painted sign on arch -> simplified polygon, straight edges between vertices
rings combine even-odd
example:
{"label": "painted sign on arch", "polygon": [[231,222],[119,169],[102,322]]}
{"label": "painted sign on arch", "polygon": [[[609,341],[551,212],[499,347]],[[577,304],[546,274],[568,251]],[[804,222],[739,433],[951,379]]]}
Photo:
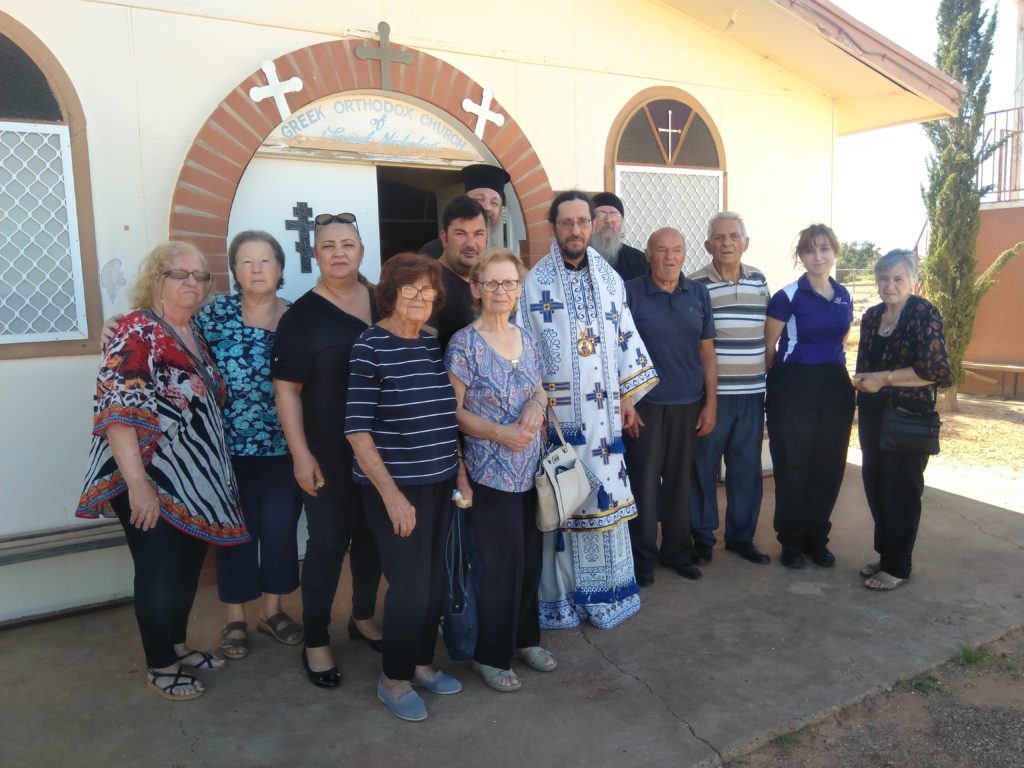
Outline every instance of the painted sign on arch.
{"label": "painted sign on arch", "polygon": [[455,124],[423,106],[376,93],[344,93],[324,98],[292,114],[278,126],[264,142],[263,151],[320,150],[368,156],[372,159],[387,158],[422,161],[481,162],[483,158],[468,137],[469,131],[460,124]]}

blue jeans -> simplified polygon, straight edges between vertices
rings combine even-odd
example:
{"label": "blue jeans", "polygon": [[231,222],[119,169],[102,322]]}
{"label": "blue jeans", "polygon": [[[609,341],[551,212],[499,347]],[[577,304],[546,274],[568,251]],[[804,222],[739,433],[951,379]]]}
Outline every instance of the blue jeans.
{"label": "blue jeans", "polygon": [[720,463],[724,455],[726,469],[726,489],[727,503],[725,541],[728,545],[752,541],[756,530],[762,498],[762,477],[761,454],[764,429],[764,394],[719,395],[716,426],[710,435],[698,439],[691,486],[689,512],[695,542],[713,547],[716,541],[714,532],[720,526],[717,499],[717,478]]}

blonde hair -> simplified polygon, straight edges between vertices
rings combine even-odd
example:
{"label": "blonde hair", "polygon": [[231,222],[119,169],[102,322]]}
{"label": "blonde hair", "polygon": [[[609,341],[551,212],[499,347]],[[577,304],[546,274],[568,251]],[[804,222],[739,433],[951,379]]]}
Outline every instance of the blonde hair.
{"label": "blonde hair", "polygon": [[[521,259],[511,250],[503,247],[490,247],[485,249],[471,268],[469,278],[472,283],[479,283],[481,276],[488,266],[495,263],[511,263],[516,267],[519,278],[520,284],[525,280],[527,270]],[[474,308],[479,310],[481,306],[481,300],[474,297],[473,304]]]}
{"label": "blonde hair", "polygon": [[[202,265],[202,269],[208,271],[208,264],[202,253],[192,244],[180,241],[171,241],[157,246],[150,251],[140,265],[138,278],[132,288],[130,295],[131,304],[134,309],[156,309],[165,271],[171,268],[171,261],[179,255],[192,254],[198,257]],[[209,296],[213,286],[212,280],[206,284],[206,293],[204,300]]]}

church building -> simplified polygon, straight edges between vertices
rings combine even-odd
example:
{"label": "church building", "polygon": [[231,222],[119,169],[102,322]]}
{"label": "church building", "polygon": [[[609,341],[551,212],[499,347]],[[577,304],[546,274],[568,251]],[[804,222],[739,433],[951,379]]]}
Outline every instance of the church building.
{"label": "church building", "polygon": [[85,522],[73,517],[86,464],[102,318],[129,310],[128,295],[142,257],[156,244],[171,238],[193,242],[209,258],[218,291],[231,290],[226,257],[228,239],[241,229],[266,229],[284,245],[287,258],[283,296],[292,300],[315,284],[311,222],[318,213],[355,213],[366,248],[363,274],[375,281],[383,259],[436,238],[443,206],[463,189],[460,168],[477,162],[500,166],[510,174],[502,225],[508,241],[531,263],[549,249],[548,205],[556,192],[570,188],[615,192],[624,201],[626,243],[642,248],[651,230],[673,225],[686,235],[688,273],[709,261],[703,247],[707,219],[722,208],[742,213],[752,240],[746,259],[763,270],[774,288],[792,279],[792,236],[811,221],[831,221],[835,145],[840,135],[956,114],[960,85],[825,0],[525,0],[509,5],[462,2],[311,0],[297,4],[226,0],[0,0],[0,472],[0,622],[116,599],[131,594],[132,565],[117,521]]}

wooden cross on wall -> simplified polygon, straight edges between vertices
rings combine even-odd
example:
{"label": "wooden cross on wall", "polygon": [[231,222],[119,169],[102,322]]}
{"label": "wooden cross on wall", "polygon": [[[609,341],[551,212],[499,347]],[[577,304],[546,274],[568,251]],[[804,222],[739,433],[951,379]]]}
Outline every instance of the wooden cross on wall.
{"label": "wooden cross on wall", "polygon": [[382,89],[388,91],[392,90],[391,75],[391,63],[395,62],[408,65],[413,63],[413,55],[409,51],[390,47],[390,26],[382,20],[378,25],[379,46],[375,48],[365,45],[356,46],[355,55],[362,60],[375,60],[380,61]]}

